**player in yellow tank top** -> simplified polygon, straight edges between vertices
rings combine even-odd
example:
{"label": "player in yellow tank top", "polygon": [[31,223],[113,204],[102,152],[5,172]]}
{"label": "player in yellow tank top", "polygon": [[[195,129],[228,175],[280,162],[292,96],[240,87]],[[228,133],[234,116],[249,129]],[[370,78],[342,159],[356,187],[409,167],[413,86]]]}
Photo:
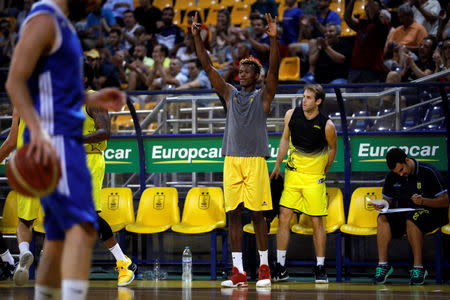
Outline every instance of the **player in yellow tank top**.
{"label": "player in yellow tank top", "polygon": [[[101,192],[105,170],[105,162],[103,152],[107,146],[107,139],[109,138],[111,125],[109,116],[106,110],[93,106],[85,107],[84,105],[83,110],[86,116],[83,126],[83,138],[87,155],[87,164],[91,173],[92,181],[92,188],[95,207],[98,213],[102,211],[102,201]],[[118,286],[125,286],[131,283],[134,279],[134,273],[137,267],[123,252],[114,237],[110,226],[104,219],[98,216],[99,232],[99,237],[109,249],[116,259],[117,268],[119,272],[118,281]]]}
{"label": "player in yellow tank top", "polygon": [[[18,193],[17,200],[19,223],[16,231],[18,244],[20,253],[19,258],[19,263],[14,273],[13,279],[17,285],[23,285],[28,280],[29,276],[28,270],[34,259],[33,255],[29,248],[32,238],[32,231],[34,220],[37,219],[40,206],[39,198],[29,197]],[[18,112],[14,109],[11,129],[7,138],[0,148],[0,158],[2,162],[17,146],[17,149],[23,146],[23,132],[26,126],[24,122],[20,118]]]}

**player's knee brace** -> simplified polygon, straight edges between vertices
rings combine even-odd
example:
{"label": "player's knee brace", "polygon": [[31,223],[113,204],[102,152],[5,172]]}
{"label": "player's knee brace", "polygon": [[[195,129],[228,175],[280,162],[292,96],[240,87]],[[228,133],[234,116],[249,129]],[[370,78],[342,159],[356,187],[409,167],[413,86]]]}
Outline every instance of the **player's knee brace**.
{"label": "player's knee brace", "polygon": [[113,233],[110,226],[104,219],[99,216],[97,220],[99,225],[99,232],[98,230],[99,237],[102,241],[106,241],[107,240],[113,236]]}

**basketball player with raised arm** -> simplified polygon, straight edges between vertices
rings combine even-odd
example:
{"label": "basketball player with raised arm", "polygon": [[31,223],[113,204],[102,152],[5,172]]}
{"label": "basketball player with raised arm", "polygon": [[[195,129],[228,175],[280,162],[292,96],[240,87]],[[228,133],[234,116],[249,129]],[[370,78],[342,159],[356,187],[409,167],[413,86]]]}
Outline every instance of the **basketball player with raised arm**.
{"label": "basketball player with raised arm", "polygon": [[76,32],[69,19],[80,20],[101,4],[99,0],[44,0],[34,4],[20,29],[19,41],[14,51],[6,85],[6,89],[12,102],[27,126],[24,132],[24,143],[30,143],[27,158],[38,161],[57,163],[56,157],[60,160],[62,176],[55,191],[47,197],[40,198],[45,212],[44,226],[46,233],[43,256],[38,269],[35,287],[35,299],[86,299],[93,244],[96,238],[97,216],[93,203],[91,178],[86,162],[86,154],[83,143],[82,135],[84,116],[82,109],[83,103],[94,103],[106,109],[120,110],[125,102],[125,95],[115,88],[110,88],[85,95],[83,81],[83,53]]}
{"label": "basketball player with raised arm", "polygon": [[267,23],[266,32],[270,39],[270,49],[269,68],[264,84],[260,89],[256,89],[256,84],[261,75],[261,64],[253,57],[245,58],[240,61],[239,70],[239,79],[242,90],[238,90],[226,82],[212,65],[200,36],[201,24],[197,23],[197,15],[194,16],[193,23],[191,27],[194,37],[197,56],[208,76],[213,87],[221,97],[225,100],[227,111],[225,131],[223,140],[222,153],[225,157],[224,168],[224,183],[225,209],[229,217],[229,227],[232,251],[233,267],[230,279],[221,283],[225,287],[248,286],[247,279],[243,268],[242,255],[242,225],[241,214],[243,207],[249,208],[254,226],[260,258],[257,287],[271,286],[270,270],[268,264],[267,227],[262,211],[272,210],[272,204],[268,170],[266,160],[270,155],[266,122],[267,114],[270,110],[270,105],[274,98],[278,83],[278,73],[279,61],[277,35],[277,18],[273,19],[270,14],[266,14]]}

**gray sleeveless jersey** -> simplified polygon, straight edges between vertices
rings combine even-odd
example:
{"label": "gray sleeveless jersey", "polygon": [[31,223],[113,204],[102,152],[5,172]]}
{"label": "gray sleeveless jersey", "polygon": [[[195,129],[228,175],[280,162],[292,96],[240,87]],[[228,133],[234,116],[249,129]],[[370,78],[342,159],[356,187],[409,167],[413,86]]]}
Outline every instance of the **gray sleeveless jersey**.
{"label": "gray sleeveless jersey", "polygon": [[269,157],[268,136],[266,122],[266,113],[264,112],[260,90],[256,90],[252,92],[245,92],[234,89],[231,93],[228,103],[228,111],[226,119],[226,124],[223,141],[222,152],[222,156],[258,157]]}

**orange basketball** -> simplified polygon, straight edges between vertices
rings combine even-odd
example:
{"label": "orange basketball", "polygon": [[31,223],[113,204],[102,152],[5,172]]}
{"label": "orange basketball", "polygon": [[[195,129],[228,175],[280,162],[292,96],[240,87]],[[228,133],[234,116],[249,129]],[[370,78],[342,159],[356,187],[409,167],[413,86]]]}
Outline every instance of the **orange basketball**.
{"label": "orange basketball", "polygon": [[55,189],[61,176],[61,170],[59,161],[56,157],[56,154],[51,154],[55,156],[48,159],[47,165],[45,165],[41,162],[37,163],[26,157],[26,153],[30,144],[27,144],[17,150],[13,157],[8,162],[6,166],[6,173],[9,185],[18,192],[24,195],[32,197],[43,197],[53,192]]}

